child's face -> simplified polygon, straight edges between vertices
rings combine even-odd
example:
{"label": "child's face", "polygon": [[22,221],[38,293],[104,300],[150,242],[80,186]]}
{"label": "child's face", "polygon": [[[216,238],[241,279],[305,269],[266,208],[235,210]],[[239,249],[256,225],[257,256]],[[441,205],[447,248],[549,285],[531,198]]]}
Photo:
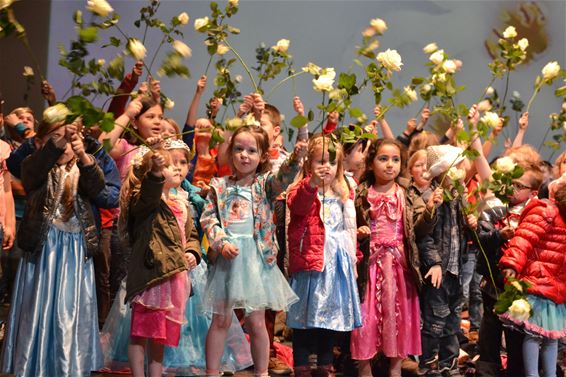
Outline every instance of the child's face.
{"label": "child's face", "polygon": [[533,179],[532,173],[530,171],[526,171],[520,178],[513,180],[513,193],[509,199],[512,205],[516,205],[521,204],[532,198],[537,192],[537,188],[531,187]]}
{"label": "child's face", "polygon": [[338,165],[337,156],[334,160],[330,161],[330,157],[327,150],[323,151],[322,146],[314,150],[311,156],[309,156],[310,166],[310,173],[315,174],[322,180],[325,186],[330,186],[335,179],[337,172]]}
{"label": "child's face", "polygon": [[163,116],[163,112],[161,106],[155,105],[142,114],[134,123],[140,136],[144,139],[151,137],[156,137],[161,135],[163,129],[162,124]]}
{"label": "child's face", "polygon": [[276,126],[272,123],[270,115],[263,113],[260,120],[261,126],[267,133],[268,135],[270,147],[272,145],[275,140],[279,135],[281,131],[279,126]]}
{"label": "child's face", "polygon": [[28,129],[33,130],[34,128],[34,117],[31,113],[27,112],[22,112],[18,117],[19,122],[20,122]]}
{"label": "child's face", "polygon": [[263,152],[259,148],[255,137],[250,132],[243,132],[236,135],[231,152],[233,160],[233,164],[236,171],[236,176],[240,179],[244,177],[255,173],[260,163],[264,159]]}
{"label": "child's face", "polygon": [[398,147],[394,145],[382,145],[378,151],[372,163],[371,167],[377,184],[386,184],[396,179],[400,172],[401,166],[401,153]]}
{"label": "child's face", "polygon": [[430,184],[430,180],[423,178],[423,173],[427,171],[427,164],[426,166],[427,159],[426,155],[415,161],[413,165],[410,169],[410,173],[415,183],[419,187],[426,187]]}
{"label": "child's face", "polygon": [[170,123],[168,121],[164,120],[162,122],[162,130],[161,134],[163,138],[176,138],[177,132],[176,128]]}
{"label": "child's face", "polygon": [[365,152],[364,148],[363,143],[356,143],[356,144],[350,152],[350,153],[345,156],[344,161],[344,166],[345,170],[353,173],[355,178],[359,179],[363,173],[365,169]]}
{"label": "child's face", "polygon": [[187,158],[186,154],[183,150],[179,149],[175,149],[170,151],[170,160],[168,165],[164,168],[163,173],[165,180],[165,188],[175,188],[179,187],[185,178],[188,172],[189,168],[189,162]]}

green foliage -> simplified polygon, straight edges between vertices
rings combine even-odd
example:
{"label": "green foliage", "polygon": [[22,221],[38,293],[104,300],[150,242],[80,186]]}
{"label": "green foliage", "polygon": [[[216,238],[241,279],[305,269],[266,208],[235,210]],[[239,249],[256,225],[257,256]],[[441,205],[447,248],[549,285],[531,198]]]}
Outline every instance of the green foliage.
{"label": "green foliage", "polygon": [[273,47],[267,47],[263,42],[255,49],[257,66],[251,68],[258,72],[258,88],[261,94],[263,91],[260,85],[277,77],[284,70],[290,75],[294,73],[292,66],[292,56],[285,52],[279,50]]}
{"label": "green foliage", "polygon": [[[527,290],[531,287],[531,284],[525,281],[519,280],[512,278],[507,279],[508,284],[506,284],[503,292],[499,295],[497,300],[494,306],[494,312],[497,314],[502,314],[506,312],[515,300],[525,299]],[[520,291],[513,283],[518,283],[521,287]]]}

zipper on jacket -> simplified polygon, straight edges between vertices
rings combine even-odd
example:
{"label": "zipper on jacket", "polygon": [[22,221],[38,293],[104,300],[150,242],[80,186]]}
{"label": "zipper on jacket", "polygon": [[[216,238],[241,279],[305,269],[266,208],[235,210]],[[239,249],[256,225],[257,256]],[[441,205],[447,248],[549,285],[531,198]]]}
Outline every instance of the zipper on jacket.
{"label": "zipper on jacket", "polygon": [[302,254],[304,238],[305,238],[307,230],[306,226],[305,229],[301,237],[300,244],[300,254]]}

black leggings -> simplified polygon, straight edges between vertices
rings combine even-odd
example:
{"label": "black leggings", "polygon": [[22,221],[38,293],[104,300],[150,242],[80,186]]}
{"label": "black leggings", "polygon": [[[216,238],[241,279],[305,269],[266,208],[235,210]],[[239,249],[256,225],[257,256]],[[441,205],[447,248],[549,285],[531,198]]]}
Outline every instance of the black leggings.
{"label": "black leggings", "polygon": [[304,366],[309,365],[309,357],[312,353],[317,355],[317,362],[318,366],[332,365],[333,361],[333,347],[335,343],[335,338],[336,332],[332,330],[322,329],[293,329],[293,350],[294,366]]}

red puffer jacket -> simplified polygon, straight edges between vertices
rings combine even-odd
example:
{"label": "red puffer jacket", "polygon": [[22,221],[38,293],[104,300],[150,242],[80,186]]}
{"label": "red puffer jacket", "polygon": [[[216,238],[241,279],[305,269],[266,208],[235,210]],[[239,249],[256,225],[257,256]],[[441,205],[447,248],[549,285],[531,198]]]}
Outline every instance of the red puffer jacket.
{"label": "red puffer jacket", "polygon": [[[289,273],[291,275],[300,271],[322,271],[324,267],[325,228],[320,215],[321,203],[317,195],[318,189],[309,185],[310,177],[306,177],[291,188],[287,194],[287,203],[289,208],[290,220],[288,227]],[[350,189],[350,196],[344,204],[343,210],[344,220],[344,228],[351,239],[352,248],[349,252],[354,264],[356,260],[355,242],[356,238],[356,225],[355,208],[353,200],[354,191]]]}
{"label": "red puffer jacket", "polygon": [[548,200],[533,199],[523,210],[519,225],[514,236],[510,241],[499,264],[502,269],[511,269],[517,272],[517,279],[528,281],[532,284],[529,293],[539,295],[549,299],[558,304],[566,303],[566,223],[557,206]]}

